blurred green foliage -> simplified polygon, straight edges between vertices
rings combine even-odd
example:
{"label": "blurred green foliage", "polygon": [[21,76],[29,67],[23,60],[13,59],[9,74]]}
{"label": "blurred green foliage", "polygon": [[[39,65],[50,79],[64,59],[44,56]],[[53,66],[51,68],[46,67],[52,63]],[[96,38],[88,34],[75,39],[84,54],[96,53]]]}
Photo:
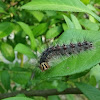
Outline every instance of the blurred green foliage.
{"label": "blurred green foliage", "polygon": [[[96,87],[100,89],[100,64],[99,66],[100,60],[100,20],[100,0],[0,0],[0,93],[6,93],[15,91],[23,89],[29,90],[34,89],[32,90],[37,90],[56,89],[61,92],[67,88],[73,87],[77,87],[83,92],[85,96],[79,96],[75,95],[59,96],[48,96],[47,98],[43,97],[35,97],[28,98],[24,95],[20,94],[13,98],[7,98],[3,100],[19,100],[17,99],[34,100],[63,100],[64,97],[67,100],[77,100],[78,97],[81,100],[86,99],[85,95],[90,100],[94,100],[91,96],[97,97],[96,100],[100,100],[100,91],[95,88]],[[71,43],[83,42],[84,40],[92,42],[94,46],[93,50],[83,52],[77,55],[73,55],[67,58],[60,61],[54,60],[55,64],[51,65],[51,68],[44,72],[39,69],[39,59],[42,52],[47,48],[52,45],[57,45],[55,44],[63,45],[63,43],[67,44]],[[81,83],[75,83],[79,81]]]}

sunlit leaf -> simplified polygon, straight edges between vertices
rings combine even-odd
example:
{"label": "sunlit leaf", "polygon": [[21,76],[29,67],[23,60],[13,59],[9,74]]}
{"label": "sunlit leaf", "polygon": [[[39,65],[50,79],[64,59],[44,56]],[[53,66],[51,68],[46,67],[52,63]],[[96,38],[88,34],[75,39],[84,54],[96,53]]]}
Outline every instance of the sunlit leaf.
{"label": "sunlit leaf", "polygon": [[36,45],[37,45],[33,34],[32,33],[32,32],[29,26],[26,24],[22,22],[17,22],[21,27],[26,34],[29,35],[31,43],[31,48],[35,50],[36,50]]}
{"label": "sunlit leaf", "polygon": [[62,27],[61,26],[57,26],[53,28],[51,28],[49,29],[46,34],[46,38],[48,39],[53,38],[57,36],[61,33],[62,29]]}
{"label": "sunlit leaf", "polygon": [[82,72],[89,69],[95,65],[100,62],[100,53],[99,55],[100,50],[99,45],[100,45],[100,41],[99,36],[100,38],[100,33],[99,31],[95,32],[97,31],[88,31],[84,30],[86,31],[80,30],[71,30],[73,29],[65,31],[60,37],[59,37],[57,45],[58,44],[63,45],[63,43],[66,44],[81,42],[85,40],[92,42],[90,41],[92,41],[94,48],[91,50],[84,51],[79,54],[76,55],[74,54],[61,62],[58,62],[54,61],[58,64],[54,65],[52,65],[51,68],[43,72],[39,73],[39,77],[38,75],[35,77],[42,78],[53,77],[58,76],[62,76],[71,75]]}
{"label": "sunlit leaf", "polygon": [[87,19],[80,19],[79,21],[81,25],[85,27],[86,29],[91,30],[97,30],[95,31],[99,30],[99,27],[97,23],[94,23]]}
{"label": "sunlit leaf", "polygon": [[13,23],[9,22],[4,22],[0,23],[0,38],[2,38],[6,36],[7,36],[12,33],[14,25]]}
{"label": "sunlit leaf", "polygon": [[68,28],[75,28],[74,24],[72,22],[67,16],[63,15],[64,18],[66,23],[68,26]]}
{"label": "sunlit leaf", "polygon": [[85,4],[89,4],[90,2],[90,0],[80,0]]}
{"label": "sunlit leaf", "polygon": [[96,9],[93,5],[89,4],[86,6],[91,10],[96,12]]}
{"label": "sunlit leaf", "polygon": [[71,13],[71,17],[73,24],[74,22],[75,29],[82,29],[82,28],[77,18],[72,14]]}
{"label": "sunlit leaf", "polygon": [[65,31],[69,28],[68,27],[64,22],[62,25],[64,31]]}
{"label": "sunlit leaf", "polygon": [[27,46],[23,44],[19,43],[20,44],[17,44],[15,48],[14,49],[14,50],[26,55],[26,56],[30,58],[34,58],[35,56],[35,55],[32,51],[32,49]]}
{"label": "sunlit leaf", "polygon": [[24,97],[8,97],[10,98],[1,99],[4,100],[35,100],[30,98]]}
{"label": "sunlit leaf", "polygon": [[38,11],[30,11],[31,14],[40,22],[41,22],[44,16],[44,14],[42,12]]}
{"label": "sunlit leaf", "polygon": [[42,23],[36,26],[34,26],[34,29],[33,27],[32,32],[35,37],[40,36],[44,34],[45,34],[46,30],[47,32],[48,27],[48,23]]}
{"label": "sunlit leaf", "polygon": [[1,47],[1,51],[3,55],[7,60],[12,61],[16,58],[15,57],[14,50],[12,46],[6,43],[2,43],[0,49]]}
{"label": "sunlit leaf", "polygon": [[93,75],[95,77],[97,82],[99,82],[100,80],[100,65],[97,65],[91,69],[90,74],[91,78]]}
{"label": "sunlit leaf", "polygon": [[88,13],[95,17],[98,21],[100,21],[100,17],[99,17],[87,7],[79,0],[55,0],[57,1],[53,0],[35,0],[33,1],[32,1],[22,6],[22,9],[33,10],[49,10],[60,11],[64,11],[79,12],[83,12]]}

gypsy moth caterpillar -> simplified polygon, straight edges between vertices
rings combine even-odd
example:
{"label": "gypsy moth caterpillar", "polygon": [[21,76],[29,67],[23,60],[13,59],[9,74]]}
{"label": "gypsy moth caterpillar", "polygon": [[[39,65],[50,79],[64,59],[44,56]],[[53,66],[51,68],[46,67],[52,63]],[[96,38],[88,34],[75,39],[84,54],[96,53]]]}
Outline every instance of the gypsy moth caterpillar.
{"label": "gypsy moth caterpillar", "polygon": [[48,63],[50,59],[54,56],[56,56],[60,55],[69,57],[69,56],[73,54],[77,54],[83,51],[85,51],[91,49],[93,46],[91,42],[83,41],[85,42],[78,42],[77,44],[71,43],[68,45],[64,44],[61,46],[58,45],[47,48],[42,54],[40,58],[40,62],[39,60],[40,64],[40,68],[43,72],[44,71],[46,70],[50,67]]}

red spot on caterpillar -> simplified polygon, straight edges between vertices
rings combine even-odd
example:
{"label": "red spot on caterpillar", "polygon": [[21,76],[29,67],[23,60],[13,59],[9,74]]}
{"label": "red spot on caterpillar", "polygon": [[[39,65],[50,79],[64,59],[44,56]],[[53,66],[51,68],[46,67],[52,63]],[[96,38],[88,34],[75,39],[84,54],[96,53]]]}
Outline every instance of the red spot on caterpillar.
{"label": "red spot on caterpillar", "polygon": [[63,45],[63,49],[66,50],[67,48],[67,47],[64,43]]}
{"label": "red spot on caterpillar", "polygon": [[70,43],[70,47],[72,48],[75,48],[75,44]]}
{"label": "red spot on caterpillar", "polygon": [[81,48],[82,45],[79,41],[78,46],[80,46]]}
{"label": "red spot on caterpillar", "polygon": [[40,60],[40,68],[42,71],[47,70],[50,66],[48,64],[50,58],[51,60],[52,56],[64,55],[68,56],[72,54],[80,53],[81,51],[85,51],[92,48],[93,46],[91,42],[83,41],[85,42],[80,43],[82,42],[78,42],[77,44],[70,43],[69,45],[64,44],[61,46],[59,46],[59,45],[48,48],[42,53]]}

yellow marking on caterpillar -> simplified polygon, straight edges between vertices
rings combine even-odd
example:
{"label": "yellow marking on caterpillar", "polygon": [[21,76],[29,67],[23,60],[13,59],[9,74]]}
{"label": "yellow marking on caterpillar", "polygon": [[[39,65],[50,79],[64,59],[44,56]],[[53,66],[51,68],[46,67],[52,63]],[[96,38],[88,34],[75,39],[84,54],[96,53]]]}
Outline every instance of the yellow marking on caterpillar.
{"label": "yellow marking on caterpillar", "polygon": [[44,71],[48,69],[49,67],[48,63],[46,62],[42,62],[44,63],[41,63],[40,67],[42,71]]}

